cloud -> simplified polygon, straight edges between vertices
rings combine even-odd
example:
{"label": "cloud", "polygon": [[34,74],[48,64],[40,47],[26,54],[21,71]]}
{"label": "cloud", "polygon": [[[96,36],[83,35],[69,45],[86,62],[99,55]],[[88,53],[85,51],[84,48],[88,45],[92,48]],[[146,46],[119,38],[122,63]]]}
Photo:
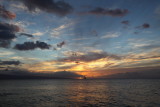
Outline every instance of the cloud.
{"label": "cloud", "polygon": [[15,39],[16,37],[15,33],[20,31],[20,28],[17,26],[12,24],[4,23],[0,23],[0,47],[7,48],[10,46],[11,40]]}
{"label": "cloud", "polygon": [[73,40],[80,41],[81,40],[85,40],[90,39],[92,38],[82,37],[78,37],[80,38],[71,39]]}
{"label": "cloud", "polygon": [[104,52],[88,52],[87,54],[81,55],[74,55],[64,58],[58,59],[58,61],[62,62],[60,61],[65,62],[71,62],[73,61],[78,62],[76,61],[88,62],[98,60],[104,58],[109,58],[117,60],[120,60],[121,58],[121,57],[117,55],[111,54]]}
{"label": "cloud", "polygon": [[22,3],[18,3],[17,2],[10,4],[10,5],[12,9],[13,10],[17,12],[24,10],[27,10],[27,7]]}
{"label": "cloud", "polygon": [[33,37],[33,35],[25,33],[20,33],[20,37],[21,35],[29,37]]}
{"label": "cloud", "polygon": [[37,36],[41,36],[45,33],[40,32],[36,32],[36,33],[31,34]]}
{"label": "cloud", "polygon": [[15,53],[10,51],[6,51],[2,50],[4,51],[0,51],[0,57],[2,57],[12,55]]}
{"label": "cloud", "polygon": [[20,31],[20,28],[18,26],[11,24],[4,23],[0,23],[0,40],[10,40],[15,38],[15,36],[16,38],[15,33]]}
{"label": "cloud", "polygon": [[17,21],[12,21],[9,23],[19,26],[20,28],[24,28],[21,30],[24,31],[25,30],[26,32],[26,30],[29,26],[33,26],[37,24],[34,22],[23,20],[19,20]]}
{"label": "cloud", "polygon": [[146,52],[142,51],[144,52],[136,53],[130,53],[122,56],[123,59],[120,61],[118,61],[114,62],[114,64],[109,68],[114,68],[112,69],[119,68],[128,68],[143,67],[147,67],[156,66],[160,66],[160,57],[159,50],[155,51],[154,49],[154,51]]}
{"label": "cloud", "polygon": [[102,39],[106,38],[104,39],[111,38],[115,38],[120,36],[120,33],[118,32],[114,32],[116,33],[108,33],[100,38]]}
{"label": "cloud", "polygon": [[153,49],[160,48],[160,45],[158,44],[149,44],[144,46],[138,47],[145,50]]}
{"label": "cloud", "polygon": [[19,60],[25,62],[36,62],[42,60],[39,58],[32,57],[28,57],[16,56],[12,56],[14,57],[10,57],[10,59],[15,60]]}
{"label": "cloud", "polygon": [[121,22],[122,24],[129,25],[129,21],[127,20],[125,20]]}
{"label": "cloud", "polygon": [[62,48],[62,46],[66,44],[66,43],[67,42],[64,41],[60,42],[58,45],[57,43],[57,47]]}
{"label": "cloud", "polygon": [[36,43],[32,42],[25,42],[22,44],[16,44],[14,47],[14,49],[21,50],[19,51],[33,50],[37,48],[44,49],[48,49],[52,46],[44,42],[36,41]]}
{"label": "cloud", "polygon": [[60,35],[62,35],[64,29],[68,27],[68,26],[69,25],[66,24],[62,25],[53,29],[50,34],[54,36],[52,37],[59,38]]}
{"label": "cloud", "polygon": [[136,27],[137,28],[144,28],[142,29],[150,28],[150,24],[146,23],[145,23],[141,25]]}
{"label": "cloud", "polygon": [[160,6],[159,6],[155,9],[155,13],[158,15],[160,15]]}
{"label": "cloud", "polygon": [[68,27],[68,26],[69,25],[66,24],[62,25],[58,27],[53,29],[53,30],[58,31],[62,30]]}
{"label": "cloud", "polygon": [[15,34],[9,31],[10,32],[6,31],[0,31],[0,40],[11,40],[15,38],[16,38]]}
{"label": "cloud", "polygon": [[128,14],[128,10],[126,9],[121,10],[123,9],[106,9],[99,7],[96,8],[88,12],[87,13],[87,14],[100,15],[105,15],[118,17],[116,16],[126,16],[124,15]]}
{"label": "cloud", "polygon": [[76,66],[74,65],[67,65],[63,66],[58,66],[57,69],[62,70],[69,69]]}
{"label": "cloud", "polygon": [[[68,32],[65,31],[73,30],[72,29],[76,22],[77,24],[77,22],[72,20],[72,21],[67,19],[67,21],[66,19],[64,23],[66,23],[61,25],[57,27],[56,26],[53,30],[52,29],[50,33],[52,36],[50,37],[59,38],[60,38],[60,36],[64,35],[68,35]],[[69,35],[70,35],[70,34],[69,33]]]}
{"label": "cloud", "polygon": [[141,26],[144,28],[149,28],[151,26],[147,23],[145,23]]}
{"label": "cloud", "polygon": [[27,10],[34,12],[32,11],[36,11],[36,9],[38,9],[49,13],[53,13],[58,15],[63,16],[72,12],[73,9],[71,5],[63,1],[56,1],[56,2],[53,0],[18,0],[24,3],[24,5],[29,9]]}
{"label": "cloud", "polygon": [[22,63],[19,61],[0,61],[0,65],[20,65]]}
{"label": "cloud", "polygon": [[17,15],[13,13],[7,10],[6,10],[4,6],[0,5],[0,17],[4,18],[5,19],[14,19],[16,16]]}
{"label": "cloud", "polygon": [[130,39],[129,41],[129,45],[127,45],[131,48],[135,50],[148,51],[155,50],[159,50],[160,47],[159,42],[160,41],[156,41],[151,39],[142,39],[136,38],[138,39]]}
{"label": "cloud", "polygon": [[[147,59],[148,61],[149,59],[151,64],[151,60],[155,59],[153,60],[160,59],[160,53],[158,48],[157,50],[153,50],[149,52],[142,52],[138,54],[136,53],[137,54],[133,53],[128,55],[124,58],[129,59],[139,61]],[[147,62],[147,61],[146,60],[146,62]]]}

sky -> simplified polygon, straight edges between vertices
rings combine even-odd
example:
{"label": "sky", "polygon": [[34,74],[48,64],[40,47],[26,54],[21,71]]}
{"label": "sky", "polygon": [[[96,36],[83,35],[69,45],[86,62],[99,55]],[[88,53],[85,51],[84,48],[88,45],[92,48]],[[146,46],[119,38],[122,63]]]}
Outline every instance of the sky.
{"label": "sky", "polygon": [[0,70],[2,74],[11,71],[26,71],[34,73],[47,73],[67,71],[80,75],[84,75],[88,77],[97,77],[129,72],[144,72],[150,70],[154,75],[154,70],[160,69],[160,21],[160,0],[62,0],[64,1],[56,0],[0,0]]}

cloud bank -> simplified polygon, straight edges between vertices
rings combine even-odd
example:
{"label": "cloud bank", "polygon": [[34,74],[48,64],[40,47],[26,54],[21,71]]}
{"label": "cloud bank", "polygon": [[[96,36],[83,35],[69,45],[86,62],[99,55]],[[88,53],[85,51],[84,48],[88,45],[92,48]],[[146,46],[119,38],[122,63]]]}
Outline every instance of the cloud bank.
{"label": "cloud bank", "polygon": [[0,61],[0,65],[20,65],[22,63],[19,61]]}
{"label": "cloud bank", "polygon": [[52,46],[44,42],[37,41],[35,42],[25,42],[22,44],[16,44],[14,47],[14,49],[22,51],[33,50],[37,48],[44,49],[48,49]]}
{"label": "cloud bank", "polygon": [[48,12],[49,13],[53,13],[58,15],[63,16],[72,12],[73,9],[72,6],[64,1],[47,0],[46,0],[17,0],[20,1],[27,7],[29,11],[34,12],[32,11],[36,11],[36,9],[38,9],[42,11]]}
{"label": "cloud bank", "polygon": [[79,56],[75,55],[77,56],[74,55],[64,58],[59,59],[58,61],[66,62],[77,61],[88,62],[93,61],[104,58],[109,58],[117,60],[120,60],[122,58],[120,56],[112,54],[110,54],[106,52],[89,52],[83,55],[77,55]]}
{"label": "cloud bank", "polygon": [[129,11],[126,9],[117,9],[119,8],[115,9],[106,9],[99,7],[96,8],[88,12],[88,14],[99,15],[105,15],[117,17],[118,16],[126,16],[124,15],[128,14]]}

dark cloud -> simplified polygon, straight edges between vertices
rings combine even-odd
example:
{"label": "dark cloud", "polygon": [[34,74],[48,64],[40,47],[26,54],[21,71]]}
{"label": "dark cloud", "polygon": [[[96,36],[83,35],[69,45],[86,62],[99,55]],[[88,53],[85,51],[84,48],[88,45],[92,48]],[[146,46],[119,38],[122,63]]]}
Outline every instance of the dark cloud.
{"label": "dark cloud", "polygon": [[44,42],[36,41],[36,46],[41,49],[49,49],[51,45],[48,44]]}
{"label": "dark cloud", "polygon": [[57,47],[62,48],[62,46],[66,44],[66,43],[67,42],[64,41],[60,42],[58,45],[57,43]]}
{"label": "dark cloud", "polygon": [[123,9],[106,9],[99,7],[96,8],[88,12],[88,14],[100,15],[104,15],[115,16],[125,16],[128,12],[128,10],[126,9],[121,10]]}
{"label": "dark cloud", "polygon": [[44,49],[48,49],[52,46],[44,42],[36,41],[35,43],[33,42],[25,42],[22,44],[17,44],[14,46],[14,50],[15,49],[23,51],[29,50],[33,50],[37,48]]}
{"label": "dark cloud", "polygon": [[29,37],[33,37],[33,35],[25,33],[20,33],[20,36],[23,36],[21,35]]}
{"label": "dark cloud", "polygon": [[14,19],[16,16],[17,15],[13,13],[7,10],[6,10],[4,6],[0,5],[0,17],[4,18],[5,19]]}
{"label": "dark cloud", "polygon": [[93,61],[104,58],[109,58],[117,60],[120,60],[121,58],[122,57],[113,54],[109,54],[105,52],[98,52],[100,53],[94,52],[88,52],[87,54],[81,55],[72,56],[60,59],[58,61],[70,62],[73,61],[79,63],[80,61],[84,62],[88,62]]}
{"label": "dark cloud", "polygon": [[127,20],[125,20],[121,22],[122,24],[129,25],[129,21]]}
{"label": "dark cloud", "polygon": [[149,28],[151,26],[147,23],[145,23],[141,26],[144,28]]}
{"label": "dark cloud", "polygon": [[146,23],[145,23],[141,25],[136,27],[137,28],[144,28],[142,29],[150,28],[150,24]]}
{"label": "dark cloud", "polygon": [[0,40],[10,40],[16,38],[15,33],[20,31],[20,28],[18,26],[11,24],[4,23],[0,23]]}
{"label": "dark cloud", "polygon": [[22,63],[19,61],[0,61],[0,65],[20,65]]}
{"label": "dark cloud", "polygon": [[60,1],[48,0],[18,0],[22,2],[23,2],[26,7],[27,7],[29,11],[36,11],[34,10],[39,9],[46,12],[50,13],[54,13],[58,15],[63,16],[67,14],[72,12],[73,9],[72,6],[64,1]]}
{"label": "dark cloud", "polygon": [[16,38],[15,34],[11,32],[5,31],[0,31],[0,40],[11,40],[15,38]]}
{"label": "dark cloud", "polygon": [[16,37],[15,33],[20,31],[20,28],[18,26],[11,24],[5,23],[1,23],[0,21],[0,47],[7,48],[9,47],[12,39],[16,38]]}
{"label": "dark cloud", "polygon": [[34,42],[25,42],[22,44],[16,44],[14,48],[15,49],[24,51],[22,50],[33,50],[38,47],[36,45]]}

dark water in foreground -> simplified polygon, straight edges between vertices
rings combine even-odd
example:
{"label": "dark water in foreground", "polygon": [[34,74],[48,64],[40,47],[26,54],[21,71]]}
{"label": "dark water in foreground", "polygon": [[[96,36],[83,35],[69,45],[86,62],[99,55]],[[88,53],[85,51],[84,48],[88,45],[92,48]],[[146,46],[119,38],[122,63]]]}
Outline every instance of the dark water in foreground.
{"label": "dark water in foreground", "polygon": [[145,79],[134,80],[130,79],[114,80],[56,80],[52,79],[54,80],[6,80],[0,81],[0,107],[160,107],[160,79],[149,80]]}

